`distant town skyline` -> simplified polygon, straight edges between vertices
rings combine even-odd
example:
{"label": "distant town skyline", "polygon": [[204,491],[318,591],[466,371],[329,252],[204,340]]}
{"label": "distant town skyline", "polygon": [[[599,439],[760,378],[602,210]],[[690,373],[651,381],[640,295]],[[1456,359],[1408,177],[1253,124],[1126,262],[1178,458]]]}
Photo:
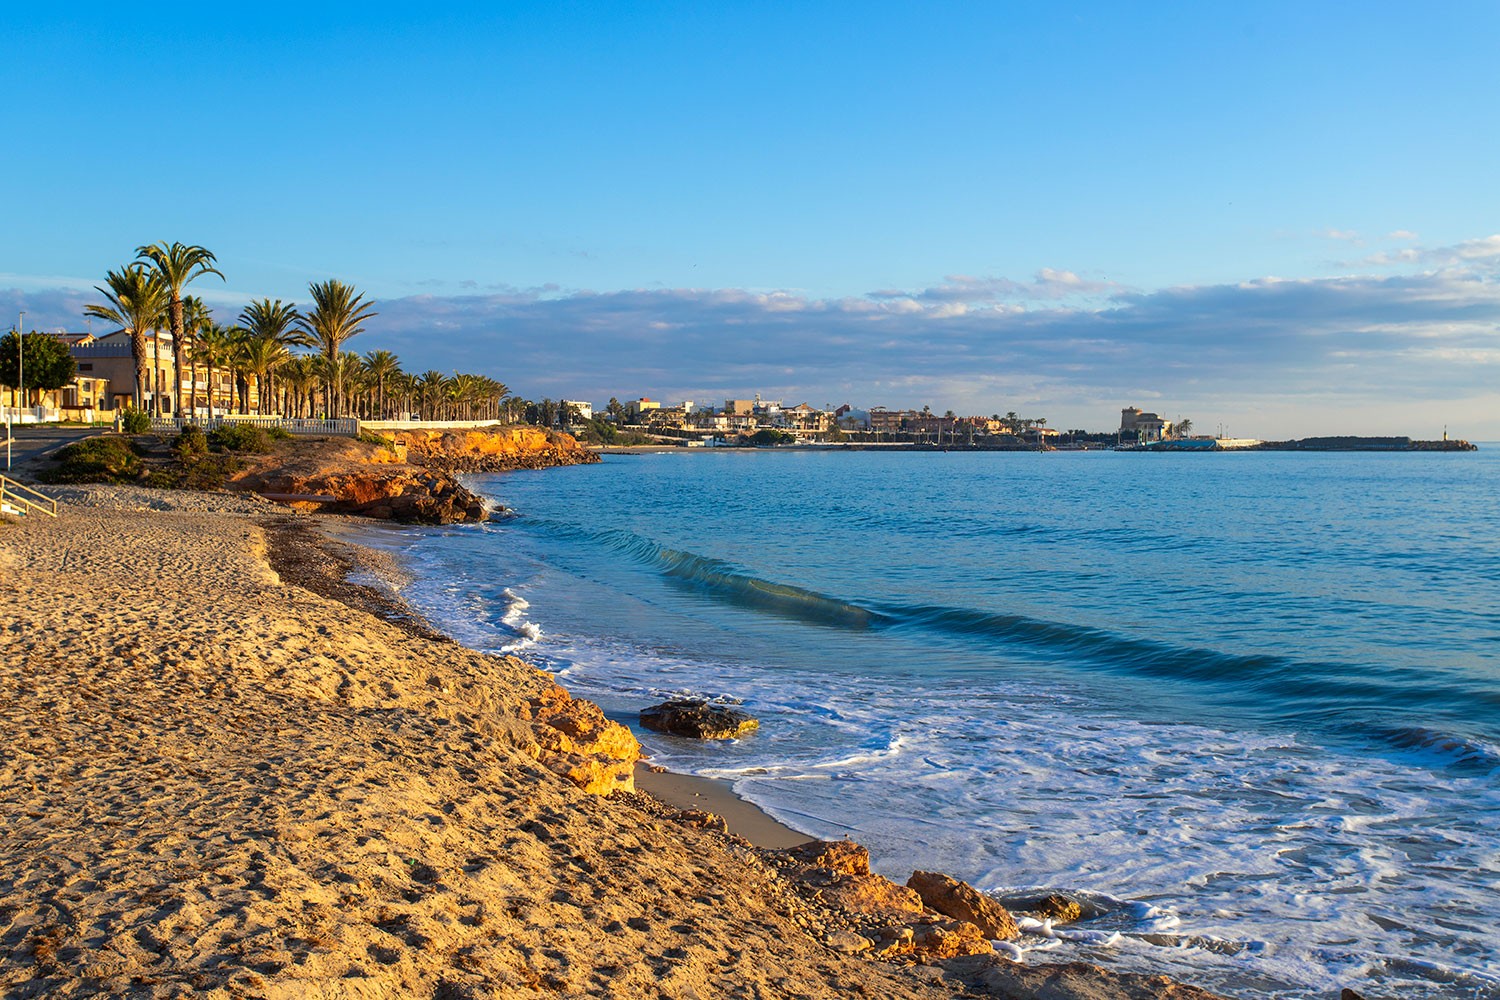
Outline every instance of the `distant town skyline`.
{"label": "distant town skyline", "polygon": [[380,315],[349,348],[394,350],[410,367],[490,373],[526,397],[720,400],[758,393],[792,402],[1043,414],[1054,427],[1110,428],[1129,404],[1263,438],[1358,432],[1500,440],[1500,230],[1491,53],[1500,7],[1459,3],[1432,10],[1380,3],[1348,11],[1286,4],[1147,9],[1098,4],[785,5],[447,8],[440,15],[366,7],[264,5],[251,12],[141,10],[124,23],[94,7],[0,13],[8,40],[0,326],[80,330],[93,287],[145,242],[177,239],[213,249],[228,281],[195,288],[227,321],[253,296],[305,301],[308,282],[337,276],[375,297]]}

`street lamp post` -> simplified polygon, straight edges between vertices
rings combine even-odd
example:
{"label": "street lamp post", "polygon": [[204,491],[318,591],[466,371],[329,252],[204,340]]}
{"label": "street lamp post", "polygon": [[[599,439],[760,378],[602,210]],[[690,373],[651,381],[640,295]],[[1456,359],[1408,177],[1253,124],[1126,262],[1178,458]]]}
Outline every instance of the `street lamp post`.
{"label": "street lamp post", "polygon": [[[20,311],[17,327],[18,351],[18,384],[16,388],[19,393],[24,383],[23,358],[23,347],[24,311]],[[13,404],[6,412],[6,472],[10,471],[12,466],[12,440],[14,435],[13,420],[15,407]],[[11,400],[14,404],[15,397]]]}

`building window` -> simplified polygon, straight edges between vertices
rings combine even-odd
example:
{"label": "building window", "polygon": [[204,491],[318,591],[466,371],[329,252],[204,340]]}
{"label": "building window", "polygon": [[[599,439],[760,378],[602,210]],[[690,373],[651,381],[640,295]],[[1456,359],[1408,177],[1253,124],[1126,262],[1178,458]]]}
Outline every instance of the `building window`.
{"label": "building window", "polygon": [[80,372],[93,370],[93,363],[80,363],[77,367]]}

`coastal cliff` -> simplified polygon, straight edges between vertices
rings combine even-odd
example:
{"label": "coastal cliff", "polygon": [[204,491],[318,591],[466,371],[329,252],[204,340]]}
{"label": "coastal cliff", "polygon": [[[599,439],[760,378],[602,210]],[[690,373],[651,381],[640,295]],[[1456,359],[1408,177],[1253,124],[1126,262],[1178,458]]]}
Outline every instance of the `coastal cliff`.
{"label": "coastal cliff", "polygon": [[295,441],[252,462],[228,484],[232,490],[249,490],[298,508],[414,523],[442,524],[485,520],[490,512],[483,499],[462,485],[454,473],[530,469],[598,462],[598,457],[578,444],[570,435],[531,427],[500,427],[492,429],[460,430],[434,429],[395,431],[380,441],[337,439]]}
{"label": "coastal cliff", "polygon": [[413,464],[453,472],[504,471],[596,463],[601,461],[596,454],[580,445],[572,436],[565,433],[531,426],[498,427],[482,429],[404,429],[385,433],[405,460]]}

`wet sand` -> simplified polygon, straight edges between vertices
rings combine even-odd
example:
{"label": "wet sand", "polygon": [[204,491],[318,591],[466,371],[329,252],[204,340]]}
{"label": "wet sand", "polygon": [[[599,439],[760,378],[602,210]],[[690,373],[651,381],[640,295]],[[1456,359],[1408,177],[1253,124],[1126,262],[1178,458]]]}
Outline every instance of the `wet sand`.
{"label": "wet sand", "polygon": [[777,849],[791,847],[808,842],[811,838],[781,823],[755,805],[737,796],[730,783],[722,780],[654,770],[644,762],[637,766],[636,783],[638,788],[679,809],[695,809],[708,811],[724,818],[729,832],[743,837],[758,847]]}

